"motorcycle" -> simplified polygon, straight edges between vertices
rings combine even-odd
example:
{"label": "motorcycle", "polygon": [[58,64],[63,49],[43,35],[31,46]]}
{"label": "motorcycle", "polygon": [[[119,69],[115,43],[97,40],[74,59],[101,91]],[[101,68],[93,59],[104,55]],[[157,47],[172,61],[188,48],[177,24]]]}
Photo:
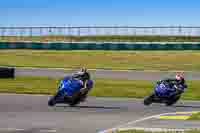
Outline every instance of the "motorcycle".
{"label": "motorcycle", "polygon": [[87,97],[87,95],[91,90],[93,86],[93,82],[92,80],[88,80],[87,84],[88,88],[90,88],[89,90],[85,92],[81,92],[80,90],[82,87],[81,81],[70,77],[68,77],[61,81],[57,90],[57,93],[53,96],[49,98],[48,103],[49,106],[53,106],[57,104],[68,104],[70,106],[74,106],[81,103],[85,101]]}
{"label": "motorcycle", "polygon": [[163,81],[161,83],[157,83],[154,89],[154,91],[151,95],[146,97],[144,100],[144,105],[146,105],[147,106],[152,104],[153,103],[164,103],[166,106],[170,106],[174,104],[180,99],[183,92],[178,91],[178,90],[176,85],[171,85],[167,82]]}

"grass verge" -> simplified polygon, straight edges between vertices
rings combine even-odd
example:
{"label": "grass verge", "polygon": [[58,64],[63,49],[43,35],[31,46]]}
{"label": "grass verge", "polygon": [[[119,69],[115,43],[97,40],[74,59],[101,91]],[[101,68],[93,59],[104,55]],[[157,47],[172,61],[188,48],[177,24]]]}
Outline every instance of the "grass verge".
{"label": "grass verge", "polygon": [[199,36],[151,36],[149,35],[145,36],[121,35],[117,35],[95,36],[59,36],[53,35],[51,36],[2,36],[0,37],[0,41],[12,42],[23,41],[30,41],[49,42],[58,41],[77,42],[87,42],[91,41],[100,42],[200,42],[200,40]]}
{"label": "grass verge", "polygon": [[200,111],[199,113],[193,114],[190,118],[189,120],[200,120]]}
{"label": "grass verge", "polygon": [[67,51],[45,50],[0,50],[0,66],[36,67],[45,67],[43,68],[49,67],[53,68],[57,67],[62,68],[79,68],[85,66],[88,68],[98,68],[119,69],[123,69],[150,70],[160,70],[164,71],[173,70],[200,71],[200,51],[86,51],[88,50],[82,51]]}
{"label": "grass verge", "polygon": [[[92,90],[90,94],[91,96],[108,97],[124,97],[139,98],[143,98],[148,95],[152,92],[152,89],[155,83],[152,81],[148,81],[140,80],[142,81],[130,80],[123,80],[115,79],[117,80],[109,79],[95,79],[95,85],[93,90]],[[17,93],[36,94],[54,94],[58,85],[60,79],[57,79],[45,77],[17,77],[14,79],[0,79],[1,84],[0,85],[0,92],[9,93]],[[200,82],[198,81],[188,81],[188,85],[189,87],[187,91],[183,96],[182,98],[188,100],[200,100],[200,95],[199,90]]]}

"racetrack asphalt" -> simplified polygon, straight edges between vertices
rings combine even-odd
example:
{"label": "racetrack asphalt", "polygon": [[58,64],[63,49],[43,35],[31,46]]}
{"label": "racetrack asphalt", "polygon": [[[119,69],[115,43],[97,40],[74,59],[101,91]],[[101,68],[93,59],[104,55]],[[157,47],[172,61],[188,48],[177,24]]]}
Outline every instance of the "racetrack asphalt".
{"label": "racetrack asphalt", "polygon": [[[159,104],[155,104],[147,107],[143,105],[142,100],[135,99],[121,98],[103,98],[89,97],[86,102],[82,103],[78,106],[73,108],[62,104],[55,107],[48,107],[47,103],[48,99],[48,96],[19,95],[11,94],[0,94],[0,132],[7,133],[41,133],[39,132],[48,133],[52,132],[63,133],[94,133],[98,132],[131,122],[131,125],[127,125],[125,126],[138,127],[145,127],[149,128],[153,127],[172,128],[195,128],[200,126],[200,122],[183,121],[171,120],[149,119],[145,121],[134,123],[134,121],[151,116],[160,114],[173,112],[194,111],[200,111],[200,102],[188,102],[180,103],[180,102],[173,106],[169,107]],[[158,80],[167,75],[169,76],[175,74],[172,72],[154,72],[122,71],[100,70],[92,70],[92,76],[100,78],[120,78],[140,80]],[[70,74],[75,71],[67,71],[63,69],[44,69],[20,68],[16,68],[16,76],[51,76],[62,77],[65,75]],[[200,79],[200,74],[195,72],[186,72],[187,79]]]}
{"label": "racetrack asphalt", "polygon": [[[165,78],[174,77],[175,73],[175,71],[146,71],[128,70],[123,71],[121,70],[111,70],[98,69],[94,70],[88,70],[91,72],[91,76],[94,78],[107,78],[120,79],[139,80],[159,80]],[[15,67],[15,75],[18,76],[41,76],[58,77],[62,77],[73,73],[77,71],[77,70],[66,69],[60,68],[59,69],[53,68],[21,68],[17,67],[16,69]],[[185,71],[184,74],[186,80],[200,80],[200,72]]]}
{"label": "racetrack asphalt", "polygon": [[[54,107],[48,107],[47,103],[48,99],[48,96],[19,95],[11,94],[0,94],[0,132],[9,133],[19,132],[20,133],[37,133],[41,132],[48,133],[52,132],[63,133],[94,133],[98,132],[120,125],[122,125],[128,122],[137,120],[142,118],[160,114],[165,113],[181,111],[200,111],[200,102],[191,102],[177,103],[176,105],[169,107],[159,104],[154,104],[147,107],[142,104],[142,100],[124,98],[126,99],[116,98],[103,98],[89,97],[85,103],[82,103],[76,107],[70,107],[66,105],[62,104],[58,105]],[[172,125],[179,128],[194,127],[199,127],[200,122],[187,123],[186,121],[184,126],[182,122],[170,121],[165,120],[162,124],[161,120],[158,122],[151,122],[147,121],[136,123],[137,128],[138,126],[147,127],[166,127],[171,128]]]}

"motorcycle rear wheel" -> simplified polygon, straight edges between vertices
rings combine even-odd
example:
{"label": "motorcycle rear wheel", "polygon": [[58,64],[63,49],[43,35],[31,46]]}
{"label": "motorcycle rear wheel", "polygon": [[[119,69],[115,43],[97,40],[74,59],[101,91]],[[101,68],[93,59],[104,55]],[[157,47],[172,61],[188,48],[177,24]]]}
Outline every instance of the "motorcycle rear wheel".
{"label": "motorcycle rear wheel", "polygon": [[176,103],[177,103],[177,102],[180,98],[182,96],[177,96],[172,99],[167,101],[166,101],[165,105],[167,106],[171,106]]}

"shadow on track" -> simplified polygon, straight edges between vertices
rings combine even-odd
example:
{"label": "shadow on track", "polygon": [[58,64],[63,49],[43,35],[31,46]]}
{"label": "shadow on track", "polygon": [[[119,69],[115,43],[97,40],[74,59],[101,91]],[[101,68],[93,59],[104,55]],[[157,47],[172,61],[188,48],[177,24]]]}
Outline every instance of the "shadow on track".
{"label": "shadow on track", "polygon": [[101,109],[114,110],[120,110],[125,108],[119,107],[110,107],[106,106],[108,107],[104,106],[75,106],[71,107],[67,105],[56,105],[56,107],[62,107],[66,108],[66,107],[70,108],[79,109]]}

